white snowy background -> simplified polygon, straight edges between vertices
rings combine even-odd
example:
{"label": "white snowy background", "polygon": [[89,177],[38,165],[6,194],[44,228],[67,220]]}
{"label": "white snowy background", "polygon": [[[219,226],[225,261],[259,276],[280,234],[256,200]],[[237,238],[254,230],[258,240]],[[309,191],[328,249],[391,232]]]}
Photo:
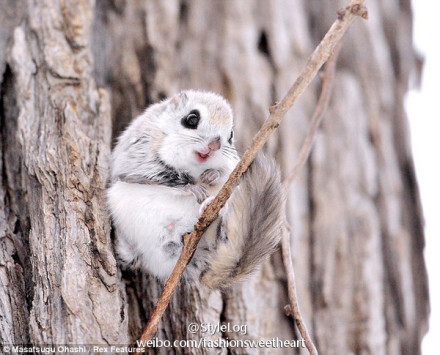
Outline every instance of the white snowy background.
{"label": "white snowy background", "polygon": [[429,0],[411,0],[414,13],[414,40],[416,49],[426,58],[423,72],[421,88],[413,90],[407,95],[406,107],[409,118],[411,130],[413,154],[415,162],[417,177],[421,195],[425,221],[425,233],[426,240],[425,255],[428,271],[431,309],[430,324],[430,329],[422,344],[423,355],[433,355],[440,354],[440,254],[440,212],[440,84],[440,2]]}

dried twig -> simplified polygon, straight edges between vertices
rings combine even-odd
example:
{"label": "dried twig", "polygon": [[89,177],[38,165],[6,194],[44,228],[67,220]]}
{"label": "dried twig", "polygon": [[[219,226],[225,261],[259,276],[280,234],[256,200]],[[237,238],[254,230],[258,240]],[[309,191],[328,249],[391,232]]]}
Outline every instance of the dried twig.
{"label": "dried twig", "polygon": [[246,151],[227,181],[214,199],[207,207],[195,226],[194,231],[184,236],[184,248],[171,275],[166,283],[148,323],[139,341],[139,345],[151,339],[157,330],[159,322],[178,284],[186,266],[190,261],[203,234],[209,226],[218,216],[219,211],[226,203],[239,179],[246,170],[270,135],[279,125],[283,117],[297,99],[305,90],[321,67],[325,62],[353,20],[357,16],[366,17],[366,10],[363,6],[364,0],[353,0],[347,8],[338,12],[338,18],[308,60],[303,70],[284,98],[277,104],[270,108],[270,115],[254,138],[250,146]]}
{"label": "dried twig", "polygon": [[321,92],[315,109],[312,116],[311,122],[307,131],[306,136],[297,159],[293,168],[286,177],[283,182],[283,190],[287,190],[292,182],[296,177],[298,173],[304,165],[309,156],[316,132],[322,120],[323,115],[328,106],[331,94],[331,88],[335,71],[335,66],[340,47],[340,42],[336,47],[333,53],[329,58],[326,64],[322,79],[322,83]]}
{"label": "dried twig", "polygon": [[[288,188],[306,162],[309,156],[315,135],[322,119],[323,115],[327,108],[330,100],[332,83],[334,77],[336,61],[340,47],[340,42],[326,63],[322,81],[322,87],[320,96],[316,107],[312,116],[312,119],[295,165],[283,182],[283,193],[287,198]],[[290,246],[290,234],[285,213],[284,219],[281,244],[283,260],[287,277],[289,304],[285,306],[285,311],[287,315],[291,315],[294,319],[300,333],[310,354],[318,354],[317,350],[309,334],[306,326],[301,314],[297,298],[295,277]]]}

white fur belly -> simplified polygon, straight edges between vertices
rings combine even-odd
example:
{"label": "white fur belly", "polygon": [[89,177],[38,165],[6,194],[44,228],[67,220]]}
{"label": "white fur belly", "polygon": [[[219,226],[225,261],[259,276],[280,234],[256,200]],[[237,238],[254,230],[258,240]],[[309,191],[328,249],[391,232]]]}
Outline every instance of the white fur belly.
{"label": "white fur belly", "polygon": [[122,182],[116,182],[108,191],[108,201],[115,226],[118,240],[117,249],[120,258],[127,263],[131,263],[137,259],[145,269],[163,280],[167,278],[171,272],[181,251],[182,244],[181,235],[191,231],[198,218],[199,205],[194,196],[180,190],[164,186],[133,184]]}

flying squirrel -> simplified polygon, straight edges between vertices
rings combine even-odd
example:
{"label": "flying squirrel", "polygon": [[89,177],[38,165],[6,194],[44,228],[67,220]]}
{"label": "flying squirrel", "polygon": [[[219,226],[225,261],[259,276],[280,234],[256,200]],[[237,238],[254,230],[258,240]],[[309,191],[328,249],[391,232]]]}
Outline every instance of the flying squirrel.
{"label": "flying squirrel", "polygon": [[[206,206],[218,192],[238,162],[238,156],[234,146],[233,119],[232,108],[222,96],[209,92],[188,90],[148,107],[145,112],[136,118],[120,136],[112,153],[111,170],[111,184],[107,191],[107,202],[116,231],[116,250],[119,258],[126,267],[142,269],[164,281],[169,277],[183,248],[183,235],[192,231],[200,215]],[[212,289],[224,289],[250,275],[275,249],[280,239],[282,198],[279,172],[273,160],[262,154],[258,154],[216,219],[204,234],[191,261],[184,274],[184,279],[203,284]]]}

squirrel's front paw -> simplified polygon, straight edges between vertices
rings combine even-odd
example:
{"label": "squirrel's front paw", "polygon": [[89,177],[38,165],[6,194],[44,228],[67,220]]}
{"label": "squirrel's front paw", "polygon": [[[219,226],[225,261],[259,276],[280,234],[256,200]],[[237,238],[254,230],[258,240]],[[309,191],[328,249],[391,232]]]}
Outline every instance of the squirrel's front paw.
{"label": "squirrel's front paw", "polygon": [[220,178],[221,174],[219,170],[213,169],[206,169],[200,176],[200,181],[205,184],[210,185],[212,184]]}
{"label": "squirrel's front paw", "polygon": [[185,185],[183,189],[188,192],[194,195],[194,196],[197,200],[197,202],[201,204],[206,198],[207,198],[208,194],[206,190],[203,186],[196,184],[198,185],[191,184],[187,184],[189,185]]}
{"label": "squirrel's front paw", "polygon": [[201,216],[209,204],[214,200],[215,196],[211,196],[211,197],[206,198],[201,205],[199,209],[199,216]]}

